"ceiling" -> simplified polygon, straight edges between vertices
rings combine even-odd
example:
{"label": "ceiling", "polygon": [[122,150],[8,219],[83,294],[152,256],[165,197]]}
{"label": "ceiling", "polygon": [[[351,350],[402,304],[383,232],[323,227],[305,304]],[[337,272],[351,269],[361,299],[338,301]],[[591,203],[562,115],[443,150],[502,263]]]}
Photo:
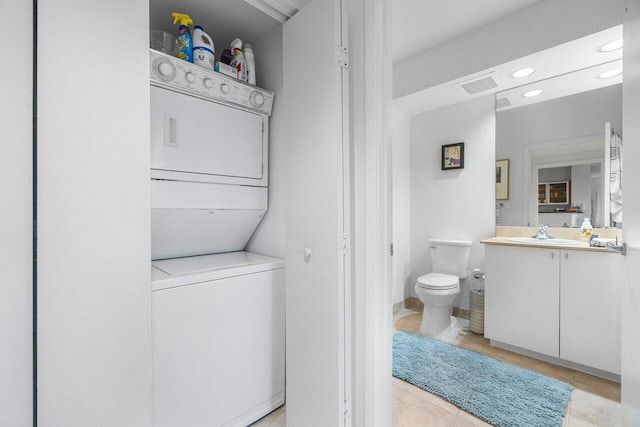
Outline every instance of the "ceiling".
{"label": "ceiling", "polygon": [[[542,101],[615,84],[622,83],[622,76],[605,80],[595,79],[595,71],[589,71],[591,67],[599,66],[598,72],[606,71],[610,68],[621,68],[622,49],[607,53],[598,52],[598,47],[610,41],[623,38],[621,25],[597,33],[496,66],[455,80],[437,85],[394,100],[394,104],[409,114],[413,115],[467,101],[490,94],[506,91],[515,107]],[[471,95],[464,91],[459,85],[488,76],[492,77],[498,85],[498,87]],[[536,69],[535,73],[528,77],[517,79],[510,76],[513,72],[525,67],[532,67]],[[538,88],[544,91],[542,96],[526,99],[521,96],[525,91]],[[552,77],[565,75],[569,73],[573,74],[563,77],[562,84]],[[585,70],[574,74],[578,70]]]}
{"label": "ceiling", "polygon": [[392,0],[392,54],[394,63],[401,61],[421,52],[499,19],[531,5],[541,0]]}

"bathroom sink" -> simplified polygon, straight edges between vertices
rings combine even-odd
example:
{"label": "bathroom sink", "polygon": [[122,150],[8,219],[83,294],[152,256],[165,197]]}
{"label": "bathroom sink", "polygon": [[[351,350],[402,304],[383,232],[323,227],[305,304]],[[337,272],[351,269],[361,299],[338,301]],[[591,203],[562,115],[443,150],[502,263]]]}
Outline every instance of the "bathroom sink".
{"label": "bathroom sink", "polygon": [[572,246],[588,246],[587,243],[575,240],[565,239],[539,239],[531,237],[509,237],[505,239],[508,241],[520,243],[541,244],[553,245]]}

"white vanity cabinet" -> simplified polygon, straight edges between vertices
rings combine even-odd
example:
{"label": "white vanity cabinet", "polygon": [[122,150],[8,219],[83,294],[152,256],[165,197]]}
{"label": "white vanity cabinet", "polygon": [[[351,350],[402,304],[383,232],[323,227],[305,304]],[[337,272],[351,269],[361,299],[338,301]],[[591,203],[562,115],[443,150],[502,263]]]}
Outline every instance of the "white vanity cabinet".
{"label": "white vanity cabinet", "polygon": [[485,249],[485,336],[490,339],[554,357],[559,357],[559,273],[558,262],[560,250],[556,249],[543,249],[523,247],[514,248],[509,246],[487,245]]}
{"label": "white vanity cabinet", "polygon": [[485,336],[494,341],[611,373],[620,374],[620,317],[619,308],[620,256],[614,253],[583,251],[578,250],[487,245],[485,251]]}
{"label": "white vanity cabinet", "polygon": [[560,358],[620,375],[621,324],[619,307],[620,256],[616,254],[579,251],[562,250],[560,269]]}

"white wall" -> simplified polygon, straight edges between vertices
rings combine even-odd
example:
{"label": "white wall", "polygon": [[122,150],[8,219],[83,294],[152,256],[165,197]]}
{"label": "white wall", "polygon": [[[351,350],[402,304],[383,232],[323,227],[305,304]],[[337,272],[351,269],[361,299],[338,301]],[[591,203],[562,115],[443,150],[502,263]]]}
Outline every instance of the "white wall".
{"label": "white wall", "polygon": [[257,83],[261,87],[275,92],[274,105],[270,121],[269,144],[269,182],[268,211],[246,247],[247,251],[284,258],[285,254],[285,222],[284,218],[285,190],[285,178],[284,174],[287,158],[284,140],[287,129],[287,119],[283,113],[283,62],[282,39],[282,27],[279,27],[255,42],[253,46],[256,57]]}
{"label": "white wall", "polygon": [[[439,238],[473,240],[471,259],[471,268],[482,266],[484,257],[484,247],[478,241],[494,236],[495,226],[494,210],[495,172],[495,105],[493,96],[487,96],[471,101],[411,117],[411,275],[404,294],[415,296],[414,285],[417,277],[431,271],[427,238]],[[465,165],[463,170],[441,170],[441,145],[465,141]],[[464,309],[468,309],[469,278],[461,283],[462,292],[453,304]]]}
{"label": "white wall", "polygon": [[638,279],[640,273],[640,146],[637,142],[640,138],[640,99],[637,95],[640,91],[640,0],[629,0],[627,13],[624,24],[624,48],[625,52],[623,89],[625,94],[623,102],[624,136],[623,140],[624,148],[624,237],[629,246],[629,253],[624,259],[625,266],[621,293],[622,357],[622,402],[624,426],[640,426],[640,352],[640,329],[636,326],[640,325],[640,283]]}
{"label": "white wall", "polygon": [[410,228],[411,184],[410,165],[410,116],[399,108],[393,107],[392,112],[392,139],[391,143],[392,157],[391,175],[392,187],[392,241],[394,245],[394,254],[392,258],[392,296],[394,304],[403,301],[407,295],[406,290],[410,287],[407,281],[411,275],[410,240],[411,233]]}
{"label": "white wall", "polygon": [[486,69],[605,29],[620,25],[624,14],[625,0],[543,0],[494,22],[456,38],[394,65],[394,83],[393,94],[394,98],[400,97]]}
{"label": "white wall", "polygon": [[500,211],[500,225],[513,226],[526,226],[528,217],[525,186],[524,145],[563,140],[594,135],[601,135],[604,143],[604,122],[611,122],[614,129],[619,132],[622,127],[622,85],[608,87],[535,104],[529,106],[505,110],[498,113],[496,123],[497,159],[510,159],[510,181],[509,200],[503,202],[505,206]]}
{"label": "white wall", "polygon": [[352,191],[353,195],[352,218],[353,275],[352,298],[352,401],[352,422],[354,427],[386,427],[391,425],[392,380],[392,302],[391,273],[388,245],[391,240],[391,170],[391,95],[390,14],[391,0],[351,0],[346,2],[348,7],[350,126],[352,146]]}
{"label": "white wall", "polygon": [[592,223],[596,220],[592,217],[591,206],[591,164],[583,164],[585,165],[571,166],[571,200],[572,204],[576,204],[581,203],[584,208],[583,209],[587,217],[591,217]]}
{"label": "white wall", "polygon": [[50,0],[39,2],[38,41],[38,320],[38,426],[151,426],[151,304],[150,291],[149,116],[148,1]]}
{"label": "white wall", "polygon": [[2,28],[11,29],[20,37],[0,37],[0,51],[16,53],[0,67],[0,91],[2,98],[0,105],[0,127],[4,135],[0,138],[0,199],[0,312],[0,407],[0,426],[32,426],[32,170],[32,3],[19,0],[3,0],[0,4],[0,22]]}

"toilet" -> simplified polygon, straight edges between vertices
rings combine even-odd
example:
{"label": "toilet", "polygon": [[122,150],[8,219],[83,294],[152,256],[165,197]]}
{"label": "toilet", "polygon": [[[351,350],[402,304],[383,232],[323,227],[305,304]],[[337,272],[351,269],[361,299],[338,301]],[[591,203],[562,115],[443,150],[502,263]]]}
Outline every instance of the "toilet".
{"label": "toilet", "polygon": [[460,293],[460,279],[466,278],[469,274],[469,263],[472,241],[458,240],[430,239],[429,244],[433,272],[418,277],[415,289],[418,297],[424,305],[424,309],[420,332],[424,335],[435,337],[439,335],[450,326],[453,303],[455,298]]}

